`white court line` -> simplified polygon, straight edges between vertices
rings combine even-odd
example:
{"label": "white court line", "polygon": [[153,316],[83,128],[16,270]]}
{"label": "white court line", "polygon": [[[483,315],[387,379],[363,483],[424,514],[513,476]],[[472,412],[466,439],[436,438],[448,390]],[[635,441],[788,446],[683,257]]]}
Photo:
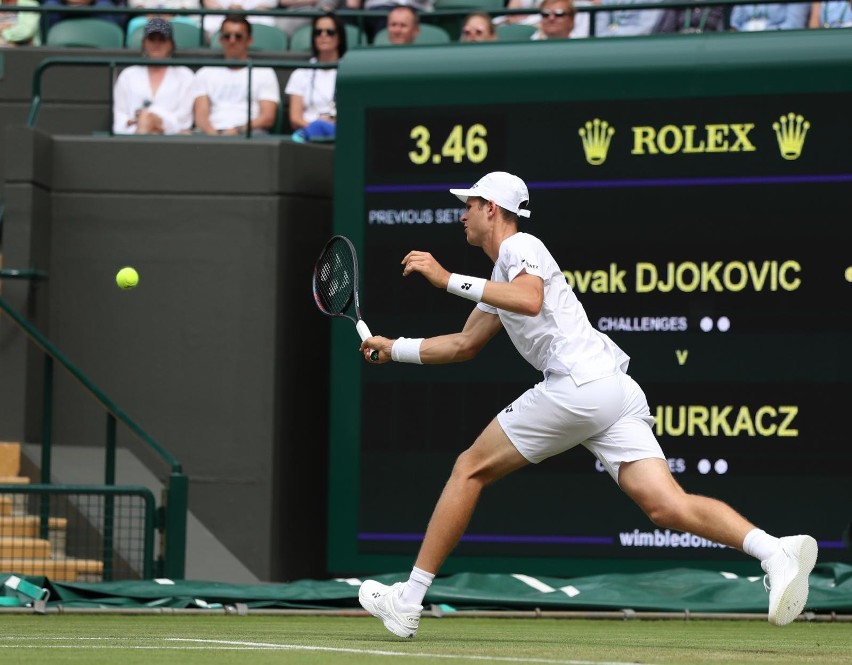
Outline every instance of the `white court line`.
{"label": "white court line", "polygon": [[[366,649],[327,647],[319,646],[205,639],[197,638],[162,638],[163,642],[184,642],[200,645],[196,646],[134,645],[120,644],[97,646],[83,642],[113,640],[117,638],[83,637],[66,637],[0,636],[0,641],[21,640],[25,644],[0,644],[0,648],[55,648],[153,650],[157,649],[170,650],[209,650],[213,651],[230,650],[240,651],[263,650],[317,651],[322,652],[393,657],[406,657],[515,663],[534,663],[548,665],[636,665],[632,662],[573,660],[452,654],[444,654]],[[79,642],[82,644],[44,645],[34,644],[40,641],[56,641]]]}

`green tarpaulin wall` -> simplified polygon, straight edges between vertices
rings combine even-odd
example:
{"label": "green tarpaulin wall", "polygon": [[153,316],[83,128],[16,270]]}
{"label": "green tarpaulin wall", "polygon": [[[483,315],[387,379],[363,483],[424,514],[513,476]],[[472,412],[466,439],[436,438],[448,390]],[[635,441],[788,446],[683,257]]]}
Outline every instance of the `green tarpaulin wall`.
{"label": "green tarpaulin wall", "polygon": [[[722,572],[680,568],[649,573],[611,574],[572,578],[561,578],[520,575],[463,573],[436,578],[426,598],[426,604],[435,604],[458,610],[569,610],[604,611],[629,609],[650,612],[765,613],[768,601],[761,576],[744,577]],[[287,583],[240,585],[206,581],[155,580],[94,583],[57,583],[43,577],[23,577],[28,582],[51,592],[46,607],[84,608],[206,608],[241,603],[256,609],[330,609],[357,608],[358,579],[304,580]],[[807,609],[816,613],[852,613],[852,566],[838,563],[816,565],[810,579],[811,589]],[[387,584],[406,579],[407,573],[372,576]],[[16,593],[4,584],[10,576],[4,573],[0,577],[6,598],[15,597]]]}

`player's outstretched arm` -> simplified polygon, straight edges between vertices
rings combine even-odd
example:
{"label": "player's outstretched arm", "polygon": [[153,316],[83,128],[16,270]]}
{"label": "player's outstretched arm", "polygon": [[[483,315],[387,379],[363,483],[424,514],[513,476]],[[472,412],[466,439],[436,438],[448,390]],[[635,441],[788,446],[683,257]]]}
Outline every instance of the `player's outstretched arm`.
{"label": "player's outstretched arm", "polygon": [[[419,364],[442,364],[465,361],[473,358],[502,327],[500,320],[497,315],[484,312],[478,308],[474,308],[460,332],[423,339],[411,339],[407,338],[391,339],[379,336],[370,337],[362,343],[360,349],[366,360],[375,364],[379,364],[394,360],[401,362],[411,362]],[[380,352],[377,361],[370,361],[372,349]]]}

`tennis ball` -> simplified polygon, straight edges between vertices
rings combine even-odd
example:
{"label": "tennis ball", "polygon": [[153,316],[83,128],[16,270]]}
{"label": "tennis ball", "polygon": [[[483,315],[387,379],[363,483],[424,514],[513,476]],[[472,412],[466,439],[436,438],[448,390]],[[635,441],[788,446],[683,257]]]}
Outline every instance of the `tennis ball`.
{"label": "tennis ball", "polygon": [[139,281],[139,276],[136,270],[131,267],[122,267],[116,275],[116,282],[119,287],[123,289],[131,289],[137,286]]}

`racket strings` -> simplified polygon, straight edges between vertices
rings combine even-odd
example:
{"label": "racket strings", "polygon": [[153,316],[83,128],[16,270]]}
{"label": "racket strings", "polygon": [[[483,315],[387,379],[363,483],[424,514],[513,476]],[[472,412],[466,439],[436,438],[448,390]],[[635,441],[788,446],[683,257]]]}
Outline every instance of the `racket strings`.
{"label": "racket strings", "polygon": [[328,252],[318,261],[316,275],[317,296],[320,298],[318,304],[329,313],[336,314],[342,313],[347,309],[353,298],[354,286],[354,261],[348,248],[339,244],[335,244],[330,247]]}

